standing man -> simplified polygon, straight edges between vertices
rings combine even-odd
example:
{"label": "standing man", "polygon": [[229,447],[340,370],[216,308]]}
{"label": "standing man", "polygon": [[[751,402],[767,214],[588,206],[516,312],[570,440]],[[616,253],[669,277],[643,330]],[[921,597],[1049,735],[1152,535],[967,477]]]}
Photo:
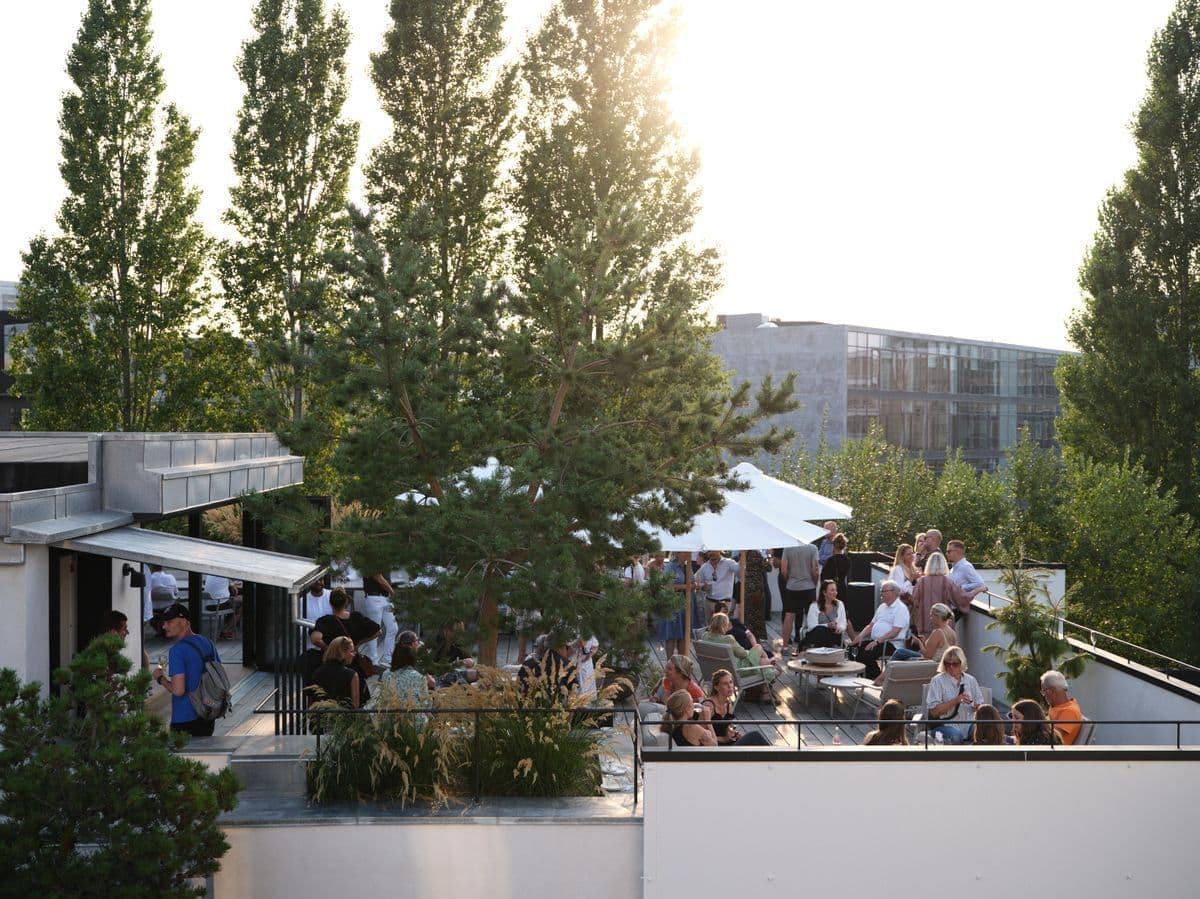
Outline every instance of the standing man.
{"label": "standing man", "polygon": [[907,638],[911,619],[907,606],[899,601],[899,587],[894,581],[886,580],[881,584],[880,593],[881,605],[877,608],[871,622],[862,629],[854,643],[860,647],[857,659],[866,665],[865,676],[874,679],[880,674],[878,659],[884,654],[889,642],[894,650],[903,648]]}
{"label": "standing man", "polygon": [[308,620],[315,621],[324,616],[333,614],[333,609],[329,601],[329,593],[326,589],[323,580],[319,579],[310,586],[309,590],[305,595],[305,615]]}
{"label": "standing man", "polygon": [[795,631],[795,651],[798,651],[800,640],[800,624],[810,605],[816,598],[816,591],[820,570],[817,548],[809,542],[785,548],[781,560],[781,573],[786,581],[782,599],[783,615],[782,631],[785,651],[789,648]]}
{"label": "standing man", "polygon": [[827,533],[823,539],[818,552],[818,562],[823,567],[833,553],[833,539],[838,532],[836,522],[832,521],[826,521],[823,526]]}
{"label": "standing man", "polygon": [[918,555],[916,564],[919,570],[924,571],[925,564],[929,556],[936,552],[941,552],[940,548],[942,537],[942,532],[934,527],[925,532],[924,549],[924,555]]}
{"label": "standing man", "polygon": [[221,639],[234,639],[241,624],[242,610],[242,601],[240,595],[241,581],[232,581],[226,577],[210,574],[205,574],[203,582],[203,592],[207,594],[215,606],[208,611],[231,608],[233,612],[232,620],[230,626],[220,634]]}
{"label": "standing man", "polygon": [[701,591],[705,593],[705,618],[706,624],[715,611],[716,604],[720,602],[728,602],[731,608],[736,608],[733,598],[735,580],[739,571],[739,564],[732,559],[724,556],[718,549],[707,552],[707,560],[698,573],[698,579]]}
{"label": "standing man", "polygon": [[[106,633],[111,633],[120,637],[123,641],[127,641],[129,635],[128,618],[124,613],[117,610],[111,610],[106,613],[104,620],[104,628]],[[149,656],[143,647],[142,654],[142,670],[150,670]]]}
{"label": "standing man", "polygon": [[216,648],[207,638],[193,632],[186,607],[176,602],[161,613],[161,619],[166,636],[174,642],[168,653],[168,666],[166,672],[160,665],[154,669],[154,680],[171,693],[172,701],[170,730],[187,732],[193,736],[212,736],[216,721],[201,719],[194,710],[188,694],[199,688],[204,669],[205,660],[210,657],[220,661]]}
{"label": "standing man", "polygon": [[955,539],[948,542],[946,552],[946,557],[952,567],[949,578],[961,588],[968,599],[972,599],[979,594],[987,590],[986,585],[973,565],[965,557],[965,545],[963,541]]}
{"label": "standing man", "polygon": [[381,627],[381,633],[377,639],[363,644],[362,651],[377,668],[386,669],[390,667],[392,654],[398,635],[398,627],[391,601],[394,589],[385,573],[377,573],[363,578],[364,599],[362,613]]}

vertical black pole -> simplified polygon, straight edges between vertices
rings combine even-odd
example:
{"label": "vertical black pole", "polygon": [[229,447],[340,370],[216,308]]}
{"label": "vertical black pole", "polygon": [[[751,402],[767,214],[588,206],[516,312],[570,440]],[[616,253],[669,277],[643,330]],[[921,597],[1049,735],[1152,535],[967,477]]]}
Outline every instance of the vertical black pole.
{"label": "vertical black pole", "polygon": [[480,720],[478,710],[474,710],[474,717],[474,794],[475,802],[479,803],[481,799],[480,748]]}
{"label": "vertical black pole", "polygon": [[[198,633],[203,633],[202,604],[201,595],[202,585],[202,572],[188,571],[188,596],[189,614],[194,630]],[[197,511],[188,512],[188,533],[190,537],[198,539],[201,535],[201,513]]]}

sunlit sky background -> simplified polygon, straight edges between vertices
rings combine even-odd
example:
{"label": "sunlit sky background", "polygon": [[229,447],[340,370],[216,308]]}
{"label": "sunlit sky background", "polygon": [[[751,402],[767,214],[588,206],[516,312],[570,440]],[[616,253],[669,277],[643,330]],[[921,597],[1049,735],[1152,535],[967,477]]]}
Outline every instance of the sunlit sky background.
{"label": "sunlit sky background", "polygon": [[[1144,93],[1146,49],[1174,6],[1172,0],[1012,0],[1004,4],[962,0],[860,0],[854,3],[800,0],[682,0],[684,28],[676,54],[674,107],[688,139],[702,151],[705,206],[699,233],[725,253],[726,286],[712,306],[715,313],[764,312],[774,317],[847,323],[1059,348],[1068,347],[1063,323],[1079,301],[1077,270],[1095,229],[1098,204],[1137,156],[1127,127]],[[87,0],[1,1],[0,16],[5,79],[0,98],[0,197],[0,280],[20,277],[20,254],[37,231],[52,229],[63,188],[57,171],[59,98],[68,85],[64,64]],[[156,0],[154,27],[171,98],[203,129],[192,180],[204,190],[202,220],[218,236],[232,178],[230,137],[242,89],[232,65],[249,30],[250,0]],[[343,0],[353,31],[349,115],[362,121],[362,157],[388,132],[365,68],[388,23],[386,0]],[[511,0],[508,31],[515,41],[537,26],[549,0]]]}

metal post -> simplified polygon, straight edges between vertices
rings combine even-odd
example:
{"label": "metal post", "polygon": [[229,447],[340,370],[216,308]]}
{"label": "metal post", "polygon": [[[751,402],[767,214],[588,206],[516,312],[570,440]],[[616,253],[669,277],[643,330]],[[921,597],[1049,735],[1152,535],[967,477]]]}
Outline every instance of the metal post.
{"label": "metal post", "polygon": [[474,797],[477,804],[481,801],[480,746],[480,723],[479,710],[474,710],[474,770],[473,774],[474,778]]}

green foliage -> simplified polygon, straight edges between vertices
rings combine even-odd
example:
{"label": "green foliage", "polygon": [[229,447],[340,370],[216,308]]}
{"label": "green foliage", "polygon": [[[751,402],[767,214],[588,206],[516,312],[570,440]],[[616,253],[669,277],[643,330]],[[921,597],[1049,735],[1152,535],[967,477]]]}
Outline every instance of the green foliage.
{"label": "green foliage", "polygon": [[232,159],[237,178],[224,219],[241,235],[222,249],[221,274],[228,301],[237,317],[241,333],[256,346],[252,359],[259,384],[250,399],[265,426],[281,434],[293,450],[306,456],[306,488],[309,493],[331,488],[328,450],[341,420],[314,369],[311,347],[315,330],[323,326],[327,309],[338,301],[325,254],[343,246],[349,237],[345,203],[358,137],[358,126],[341,115],[348,88],[345,60],[350,38],[346,17],[338,8],[327,13],[324,0],[259,0],[253,11],[254,36],[244,43],[236,68],[246,88],[234,137]]}
{"label": "green foliage", "polygon": [[1098,461],[1121,465],[1127,453],[1167,489],[1173,489],[1180,507],[1195,517],[1200,511],[1200,369],[1195,364],[1200,355],[1200,211],[1192,187],[1200,178],[1200,119],[1195,112],[1200,98],[1200,1],[1180,0],[1163,29],[1156,35],[1148,56],[1149,89],[1132,125],[1139,161],[1107,195],[1099,214],[1099,231],[1079,273],[1085,306],[1069,321],[1068,334],[1081,354],[1060,357],[1057,376],[1063,407],[1058,433],[1063,443]]}
{"label": "green foliage", "polygon": [[[1011,507],[1007,529],[1008,542],[1023,544],[1032,558],[1047,561],[1063,560],[1065,534],[1061,512],[1063,463],[1056,449],[1042,448],[1031,439],[1027,428],[1021,428],[1017,443],[1006,452],[1007,463],[1000,474]],[[979,546],[989,546],[986,541]]]}
{"label": "green foliage", "polygon": [[1009,551],[997,543],[988,564],[1000,571],[999,577],[1005,588],[1004,594],[1012,602],[997,612],[996,620],[988,625],[989,630],[998,628],[1008,639],[1007,645],[985,645],[984,650],[993,654],[1004,661],[1006,670],[997,674],[1005,683],[1009,704],[1028,698],[1037,699],[1040,695],[1040,676],[1049,669],[1058,669],[1069,678],[1079,677],[1088,658],[1084,654],[1075,652],[1071,644],[1057,635],[1056,609],[1049,604],[1049,592],[1038,576],[1043,573],[1038,569],[1027,567],[1021,562],[1025,554],[1023,545]]}
{"label": "green foliage", "polygon": [[1185,660],[1200,661],[1200,599],[1197,595],[1197,558],[1200,553],[1200,537],[1190,516],[1179,512],[1171,489],[1160,495],[1161,487],[1139,464],[1127,461],[1115,464],[1092,462],[1070,453],[1067,458],[1062,511],[1066,535],[1064,559],[1073,588],[1069,617],[1107,633]]}
{"label": "green foliage", "polygon": [[912,458],[901,448],[887,443],[878,424],[873,422],[864,438],[846,441],[837,449],[830,449],[825,442],[823,429],[817,453],[811,457],[804,446],[783,457],[778,470],[780,478],[851,505],[854,510],[854,518],[840,524],[852,547],[891,552],[900,543],[911,542],[915,532],[929,528],[937,519],[934,510],[936,480],[932,471],[922,460]]}
{"label": "green foliage", "polygon": [[43,700],[38,683],[21,686],[13,670],[0,670],[0,867],[4,872],[4,895],[171,897],[205,895],[186,881],[213,873],[228,846],[217,822],[218,813],[234,808],[238,786],[232,772],[209,773],[204,766],[172,752],[187,736],[170,733],[143,708],[150,677],[145,671],[130,675],[120,638],[105,634],[53,675],[61,694]]}
{"label": "green foliage", "polygon": [[962,459],[960,450],[949,454],[942,470],[937,478],[930,504],[928,526],[936,526],[948,539],[962,539],[969,552],[981,552],[992,544],[1003,531],[1010,515],[1011,501],[1000,478],[987,472],[980,472]]}
{"label": "green foliage", "polygon": [[[498,604],[544,612],[543,627],[561,634],[616,635],[647,609],[647,592],[623,589],[607,572],[649,546],[639,520],[682,529],[699,510],[718,503],[724,452],[776,451],[788,435],[775,429],[749,436],[758,420],[791,408],[791,380],[731,390],[708,346],[703,307],[719,280],[715,253],[688,244],[695,213],[694,159],[682,149],[663,96],[670,30],[644,3],[609,3],[603,16],[590,4],[561,3],[530,41],[522,69],[530,91],[512,195],[516,274],[500,281],[508,266],[501,229],[500,162],[511,114],[510,73],[496,66],[501,21],[499,3],[396,3],[392,5],[394,24],[373,71],[394,125],[390,141],[373,156],[369,189],[384,208],[378,221],[355,214],[352,248],[336,260],[347,294],[319,350],[351,428],[337,450],[336,465],[346,475],[341,499],[358,505],[332,536],[330,553],[349,556],[362,571],[442,565],[428,603],[417,591],[406,597],[407,612],[430,626],[457,620],[476,620],[486,662]],[[499,461],[499,476],[479,478],[469,472],[492,457]],[[453,86],[443,73],[462,73]]]}
{"label": "green foliage", "polygon": [[177,426],[164,399],[183,387],[175,376],[185,366],[188,333],[205,298],[202,278],[209,244],[195,218],[200,193],[186,183],[198,133],[173,105],[159,106],[164,87],[159,58],[151,51],[150,0],[91,0],[66,65],[73,87],[62,97],[60,170],[68,191],[57,216],[61,237],[35,236],[24,259],[18,314],[30,320],[29,331],[18,341],[14,392],[30,400],[29,428],[51,430],[170,430]]}
{"label": "green foliage", "polygon": [[[536,679],[527,695],[506,672],[483,668],[477,686],[457,685],[437,690],[433,697],[438,709],[507,709],[511,712],[480,712],[477,735],[474,714],[444,713],[395,714],[396,709],[411,709],[383,684],[375,701],[378,713],[327,714],[320,724],[324,730],[321,753],[309,764],[309,794],[317,802],[384,800],[438,804],[474,795],[477,764],[480,795],[556,797],[599,794],[599,756],[602,733],[580,708],[579,696],[571,694],[563,705],[555,690],[539,689]],[[609,687],[600,694],[607,702],[615,688]],[[553,703],[546,702],[552,691],[556,697]]]}

